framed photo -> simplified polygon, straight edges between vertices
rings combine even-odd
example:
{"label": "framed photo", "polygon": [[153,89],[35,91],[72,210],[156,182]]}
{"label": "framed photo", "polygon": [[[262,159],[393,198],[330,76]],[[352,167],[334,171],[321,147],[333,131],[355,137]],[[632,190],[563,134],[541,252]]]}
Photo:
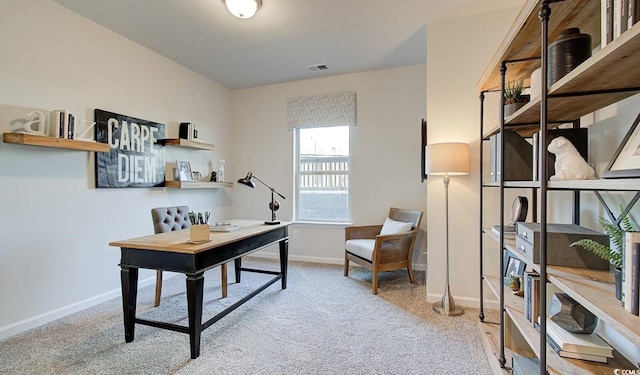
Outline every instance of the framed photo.
{"label": "framed photo", "polygon": [[616,151],[612,159],[602,174],[602,178],[636,178],[640,177],[640,128],[638,124],[640,121],[640,113],[636,118],[628,132],[623,139],[621,144]]}
{"label": "framed photo", "polygon": [[191,167],[190,162],[184,161],[178,161],[176,162],[178,173],[179,181],[193,181],[193,176]]}
{"label": "framed photo", "polygon": [[508,285],[510,276],[515,274],[520,277],[522,277],[524,273],[525,266],[525,262],[518,258],[512,253],[507,250],[504,255],[503,276],[503,282]]}

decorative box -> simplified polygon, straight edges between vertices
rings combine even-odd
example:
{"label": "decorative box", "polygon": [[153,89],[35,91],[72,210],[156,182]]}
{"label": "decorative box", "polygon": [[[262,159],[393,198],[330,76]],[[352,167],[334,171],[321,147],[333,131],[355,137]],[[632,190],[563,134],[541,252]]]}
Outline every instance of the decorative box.
{"label": "decorative box", "polygon": [[533,358],[514,354],[512,357],[512,375],[526,375],[539,374],[540,370],[540,362],[538,358]]}
{"label": "decorative box", "polygon": [[190,228],[190,240],[194,242],[207,241],[211,240],[210,239],[210,226],[206,224],[204,225],[191,225]]}
{"label": "decorative box", "polygon": [[[547,224],[547,265],[551,265],[581,268],[585,268],[605,270],[609,270],[610,266],[608,261],[601,258],[590,251],[578,246],[571,247],[570,244],[581,239],[590,239],[608,246],[609,244],[609,239],[607,235],[575,224]],[[540,223],[516,222],[516,247],[525,254],[527,258],[537,264],[540,264]]]}

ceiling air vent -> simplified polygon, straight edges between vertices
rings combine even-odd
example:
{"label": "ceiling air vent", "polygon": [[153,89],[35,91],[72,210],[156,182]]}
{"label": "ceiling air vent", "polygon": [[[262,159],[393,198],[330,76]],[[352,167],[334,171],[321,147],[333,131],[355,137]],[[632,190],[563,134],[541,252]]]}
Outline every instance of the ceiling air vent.
{"label": "ceiling air vent", "polygon": [[328,65],[324,64],[320,64],[316,65],[312,65],[305,67],[310,71],[314,72],[319,71],[325,71],[329,69]]}

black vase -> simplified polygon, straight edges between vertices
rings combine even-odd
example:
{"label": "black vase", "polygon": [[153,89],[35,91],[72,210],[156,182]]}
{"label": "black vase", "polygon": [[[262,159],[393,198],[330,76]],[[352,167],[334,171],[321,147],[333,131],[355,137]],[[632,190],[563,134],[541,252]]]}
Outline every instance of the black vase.
{"label": "black vase", "polygon": [[552,85],[591,56],[591,36],[588,34],[581,34],[579,28],[569,28],[560,33],[556,41],[550,44],[548,48],[548,86]]}

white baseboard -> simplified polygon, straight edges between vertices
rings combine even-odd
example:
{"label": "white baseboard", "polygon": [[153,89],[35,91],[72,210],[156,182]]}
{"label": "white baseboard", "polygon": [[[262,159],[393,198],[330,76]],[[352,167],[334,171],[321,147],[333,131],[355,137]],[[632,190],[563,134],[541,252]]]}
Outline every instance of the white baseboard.
{"label": "white baseboard", "polygon": [[[334,264],[339,265],[344,265],[344,258],[336,258],[316,257],[297,255],[291,255],[290,253],[288,259],[294,261],[298,261],[314,263]],[[257,258],[274,259],[279,259],[279,253],[273,253],[264,251],[264,252],[254,253],[249,256]],[[414,264],[413,270],[426,271],[426,264]]]}
{"label": "white baseboard", "polygon": [[[121,296],[121,289],[118,288],[66,306],[5,326],[0,327],[0,340],[4,339],[40,326],[72,314]],[[139,281],[138,286],[140,288],[155,284],[155,275],[146,279]]]}
{"label": "white baseboard", "polygon": [[[454,298],[456,305],[475,308],[479,308],[479,299],[477,298],[460,297],[454,296]],[[494,310],[499,310],[499,305],[497,300],[485,300],[483,308]],[[428,293],[427,296],[427,301],[434,303],[440,303],[442,299],[442,294]]]}

